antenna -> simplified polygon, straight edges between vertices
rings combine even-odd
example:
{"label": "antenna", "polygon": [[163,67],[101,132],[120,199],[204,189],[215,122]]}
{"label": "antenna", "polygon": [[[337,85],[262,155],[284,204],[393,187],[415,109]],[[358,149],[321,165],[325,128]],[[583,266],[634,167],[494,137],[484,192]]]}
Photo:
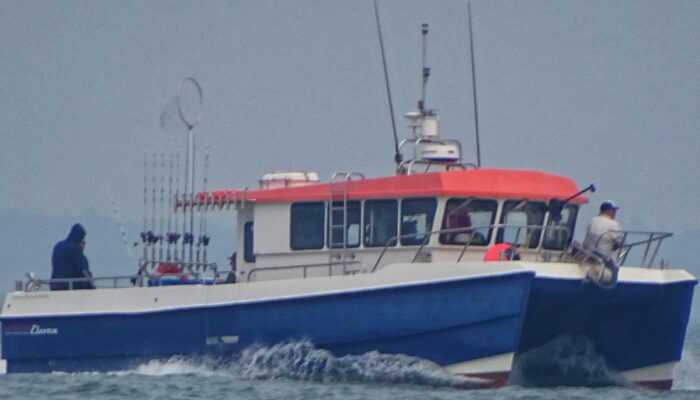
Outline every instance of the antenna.
{"label": "antenna", "polygon": [[422,41],[422,68],[421,72],[422,76],[422,85],[421,98],[418,104],[418,108],[421,113],[425,112],[426,97],[427,85],[430,74],[430,69],[427,65],[427,36],[429,28],[428,23],[423,23],[421,27]]}
{"label": "antenna", "polygon": [[470,0],[467,4],[470,45],[471,74],[472,78],[473,105],[474,105],[475,134],[476,138],[477,167],[481,167],[480,137],[479,132],[478,107],[477,95],[476,78],[475,65],[473,32],[471,10],[471,4]]}
{"label": "antenna", "polygon": [[386,59],[383,38],[377,0],[374,0],[374,10],[382,60],[388,103],[390,111],[395,150],[394,160],[398,169],[399,166],[402,160],[401,154],[399,150],[399,144],[396,126],[393,103],[391,92]]}

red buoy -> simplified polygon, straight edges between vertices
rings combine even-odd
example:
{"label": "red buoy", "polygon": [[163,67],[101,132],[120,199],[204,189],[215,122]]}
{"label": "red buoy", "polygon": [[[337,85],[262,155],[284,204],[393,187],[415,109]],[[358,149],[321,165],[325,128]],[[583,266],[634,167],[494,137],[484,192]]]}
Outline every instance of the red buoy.
{"label": "red buoy", "polygon": [[512,244],[508,243],[499,243],[490,247],[485,254],[483,260],[486,261],[500,261],[521,260],[516,248]]}

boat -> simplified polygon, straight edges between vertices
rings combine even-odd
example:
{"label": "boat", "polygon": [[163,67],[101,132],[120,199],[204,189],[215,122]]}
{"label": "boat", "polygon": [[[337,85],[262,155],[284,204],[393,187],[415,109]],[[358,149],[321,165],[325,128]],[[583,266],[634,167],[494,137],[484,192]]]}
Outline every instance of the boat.
{"label": "boat", "polygon": [[[581,247],[573,238],[580,210],[593,186],[582,189],[569,177],[541,171],[487,168],[464,162],[461,142],[441,138],[437,112],[424,106],[428,69],[423,67],[423,92],[417,111],[405,114],[411,135],[395,147],[396,175],[369,179],[359,172],[339,171],[323,183],[315,171],[279,171],[263,175],[257,188],[206,190],[195,192],[194,187],[169,197],[183,222],[183,231],[158,228],[154,185],[152,223],[144,217],[143,252],[136,275],[59,280],[70,285],[89,279],[99,289],[46,291],[53,281],[31,276],[7,296],[2,312],[2,368],[6,373],[130,369],[144,361],[180,355],[232,358],[250,346],[304,339],[338,356],[376,351],[424,358],[457,375],[479,379],[482,387],[506,385],[515,360],[566,334],[579,334],[588,338],[608,366],[632,382],[663,389],[671,388],[674,365],[680,361],[696,278],[684,270],[655,265],[660,245],[671,234],[654,232],[621,232],[624,238],[613,257],[602,257]],[[208,235],[201,225],[195,253],[194,215],[235,210],[238,244],[228,271],[207,260]],[[642,250],[642,261],[636,266],[626,265],[631,253]],[[144,187],[144,205],[150,191]]]}
{"label": "boat", "polygon": [[[183,193],[172,194],[172,157],[170,171],[167,207],[164,200],[165,184],[157,185],[158,160],[153,161],[152,181],[144,176],[144,206],[148,213],[151,192],[152,214],[144,217],[143,252],[136,275],[41,280],[32,274],[7,295],[2,311],[2,370],[7,373],[99,371],[135,368],[139,363],[182,355],[226,361],[234,359],[249,347],[304,340],[337,356],[377,352],[412,356],[430,361],[482,388],[506,384],[521,335],[534,270],[506,260],[489,264],[466,262],[425,246],[441,234],[455,236],[471,228],[434,229],[445,213],[445,203],[474,196],[513,194],[535,197],[528,185],[519,184],[513,193],[509,184],[534,177],[566,194],[572,182],[550,175],[466,169],[462,162],[459,142],[439,140],[436,113],[421,112],[409,113],[415,146],[426,156],[404,166],[405,173],[393,177],[369,179],[357,172],[337,172],[323,184],[315,172],[283,171],[264,175],[257,190],[206,190],[206,173],[202,192],[194,191],[194,162],[186,161]],[[202,217],[216,210],[235,210],[239,243],[229,271],[222,271],[207,259],[208,237]],[[185,159],[194,161],[194,122],[178,112],[189,132]],[[410,170],[421,163],[429,168],[433,164],[443,172],[412,174]],[[201,86],[191,77],[182,82],[201,96]],[[200,230],[195,247],[194,214],[200,216]],[[496,189],[488,182],[499,175],[505,179]],[[498,201],[488,200],[494,211]],[[77,290],[92,285],[96,290]],[[183,229],[176,231],[181,217]],[[166,232],[163,215],[168,215]]]}

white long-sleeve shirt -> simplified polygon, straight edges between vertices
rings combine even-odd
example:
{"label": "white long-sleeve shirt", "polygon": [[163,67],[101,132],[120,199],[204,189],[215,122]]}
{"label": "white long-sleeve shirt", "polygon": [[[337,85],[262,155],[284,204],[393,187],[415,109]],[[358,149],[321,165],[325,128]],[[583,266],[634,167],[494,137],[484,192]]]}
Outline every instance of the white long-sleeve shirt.
{"label": "white long-sleeve shirt", "polygon": [[583,248],[590,250],[596,250],[605,255],[609,256],[613,254],[615,242],[621,241],[623,235],[621,231],[623,230],[621,223],[604,214],[593,217],[593,218],[587,229],[587,233],[583,243]]}

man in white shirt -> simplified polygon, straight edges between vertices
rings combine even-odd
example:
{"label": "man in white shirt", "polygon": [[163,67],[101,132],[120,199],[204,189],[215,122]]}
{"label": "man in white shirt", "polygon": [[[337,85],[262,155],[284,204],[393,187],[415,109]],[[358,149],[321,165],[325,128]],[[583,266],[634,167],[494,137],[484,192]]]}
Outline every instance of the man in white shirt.
{"label": "man in white shirt", "polygon": [[583,243],[583,247],[588,250],[595,250],[606,256],[610,256],[620,247],[623,236],[621,223],[615,220],[616,213],[619,208],[613,201],[607,200],[600,205],[600,213],[593,218],[587,229],[587,233]]}

